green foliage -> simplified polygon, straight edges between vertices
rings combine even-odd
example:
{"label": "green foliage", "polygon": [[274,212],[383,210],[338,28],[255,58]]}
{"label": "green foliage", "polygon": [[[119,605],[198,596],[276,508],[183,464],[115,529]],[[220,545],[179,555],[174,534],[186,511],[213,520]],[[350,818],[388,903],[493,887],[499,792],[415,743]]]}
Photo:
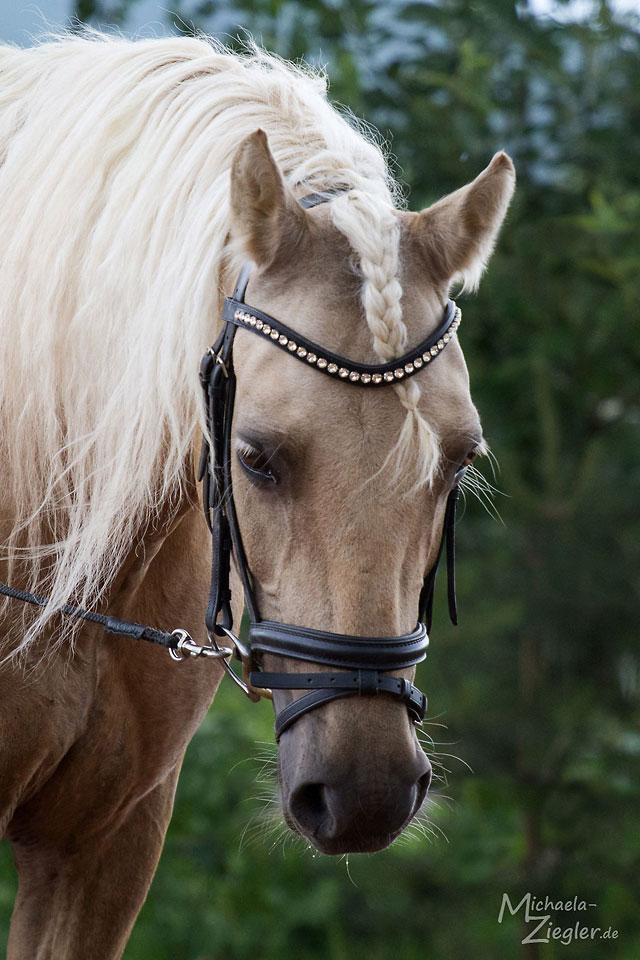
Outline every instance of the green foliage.
{"label": "green foliage", "polygon": [[[183,32],[199,26],[228,40],[245,28],[280,55],[328,64],[332,97],[376,125],[392,143],[399,175],[411,188],[411,208],[418,208],[473,178],[502,146],[514,157],[519,177],[516,201],[479,294],[464,304],[463,343],[487,436],[501,467],[497,504],[505,525],[492,521],[470,497],[459,533],[459,588],[463,625],[456,631],[437,619],[429,660],[420,677],[439,725],[426,726],[443,753],[457,754],[475,769],[436,753],[452,772],[433,811],[435,841],[411,839],[376,857],[351,857],[348,863],[314,856],[295,840],[281,843],[255,820],[270,784],[256,783],[255,741],[272,741],[268,708],[250,707],[225,688],[188,751],[163,860],[126,954],[132,960],[295,957],[340,960],[508,958],[560,955],[558,944],[522,947],[519,920],[496,921],[503,891],[516,902],[525,891],[566,901],[576,895],[598,905],[588,921],[620,930],[617,941],[581,941],[580,960],[631,960],[640,954],[635,890],[640,856],[638,821],[640,659],[637,642],[638,536],[638,270],[640,266],[640,88],[637,82],[640,24],[600,2],[591,18],[580,22],[535,19],[511,0],[412,2],[408,0],[255,0],[182,3],[173,22]],[[105,21],[114,11],[86,1],[82,11]],[[8,887],[0,881],[0,916],[8,917]],[[556,917],[567,926],[584,916]]]}

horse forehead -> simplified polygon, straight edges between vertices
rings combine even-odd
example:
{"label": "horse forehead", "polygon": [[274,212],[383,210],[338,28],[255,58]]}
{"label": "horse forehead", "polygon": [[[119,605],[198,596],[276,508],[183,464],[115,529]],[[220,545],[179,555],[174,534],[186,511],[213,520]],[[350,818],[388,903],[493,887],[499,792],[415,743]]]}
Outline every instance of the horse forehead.
{"label": "horse forehead", "polygon": [[234,364],[237,378],[237,426],[279,441],[290,439],[296,449],[349,451],[349,463],[355,462],[377,447],[384,448],[397,437],[402,426],[404,410],[393,390],[375,391],[366,389],[329,377],[276,347],[271,343],[246,331],[237,335]]}
{"label": "horse forehead", "polygon": [[[333,352],[360,362],[377,363],[380,359],[374,348],[374,336],[368,324],[362,300],[364,279],[360,268],[358,255],[345,236],[332,223],[329,205],[322,205],[306,213],[310,223],[304,242],[300,244],[295,257],[277,259],[271,267],[251,276],[246,295],[247,301]],[[402,319],[407,329],[407,346],[421,341],[440,324],[447,293],[433,284],[411,227],[416,215],[396,210],[400,227],[397,272],[402,289]]]}
{"label": "horse forehead", "polygon": [[372,336],[367,324],[361,297],[362,280],[349,263],[350,258],[346,255],[340,260],[310,256],[301,264],[256,276],[250,280],[245,299],[247,303],[258,308],[297,332],[332,352],[363,362],[379,362],[374,350]]}

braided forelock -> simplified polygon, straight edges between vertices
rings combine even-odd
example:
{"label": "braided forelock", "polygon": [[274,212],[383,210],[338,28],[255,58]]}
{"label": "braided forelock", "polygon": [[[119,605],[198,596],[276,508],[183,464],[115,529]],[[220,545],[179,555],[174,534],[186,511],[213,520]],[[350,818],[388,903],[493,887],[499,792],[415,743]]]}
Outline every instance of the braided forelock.
{"label": "braided forelock", "polygon": [[[400,226],[390,197],[355,189],[332,201],[331,208],[333,223],[347,238],[359,257],[363,277],[362,300],[367,323],[373,335],[374,349],[382,361],[388,362],[402,355],[406,351],[407,331],[402,316],[402,288],[398,278],[399,262]],[[439,442],[436,434],[419,412],[420,390],[415,380],[394,384],[394,389],[407,413],[400,436],[384,462],[382,469],[393,462],[393,482],[399,481],[409,467],[415,479],[411,486],[413,490],[432,483],[436,473],[439,459]]]}

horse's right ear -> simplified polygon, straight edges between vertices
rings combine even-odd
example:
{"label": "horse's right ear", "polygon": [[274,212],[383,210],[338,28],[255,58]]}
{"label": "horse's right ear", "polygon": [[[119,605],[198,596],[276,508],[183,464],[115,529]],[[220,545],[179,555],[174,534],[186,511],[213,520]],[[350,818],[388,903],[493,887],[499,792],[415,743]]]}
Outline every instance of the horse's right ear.
{"label": "horse's right ear", "polygon": [[270,266],[285,243],[293,247],[300,241],[305,225],[304,212],[287,189],[269,147],[267,137],[263,130],[258,129],[242,141],[234,156],[231,172],[231,194],[232,230],[244,248],[246,255],[261,267]]}

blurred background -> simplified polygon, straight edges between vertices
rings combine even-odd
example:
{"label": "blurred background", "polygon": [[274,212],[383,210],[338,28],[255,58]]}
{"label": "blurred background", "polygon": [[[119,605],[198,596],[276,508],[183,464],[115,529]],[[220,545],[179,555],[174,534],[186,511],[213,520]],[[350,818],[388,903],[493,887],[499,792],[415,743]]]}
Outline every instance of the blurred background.
{"label": "blurred background", "polygon": [[[499,147],[511,153],[518,171],[518,192],[481,291],[465,301],[462,337],[476,401],[498,466],[479,468],[499,491],[486,508],[469,494],[458,532],[460,628],[449,626],[441,593],[428,661],[420,668],[419,683],[428,691],[431,714],[422,734],[440,774],[427,824],[382,854],[335,859],[315,856],[274,821],[274,752],[270,706],[251,706],[226,684],[188,751],[169,834],[156,879],[125,954],[126,960],[274,960],[285,956],[308,960],[445,960],[576,957],[636,960],[640,955],[639,889],[640,847],[640,652],[638,643],[640,348],[640,0],[413,0],[40,0],[39,5],[0,0],[0,39],[27,46],[48,25],[70,25],[75,17],[94,26],[147,36],[203,30],[235,46],[244,30],[284,57],[327,65],[333,98],[377,126],[390,143],[398,176],[415,211],[476,176]],[[616,939],[523,944],[522,913],[497,920],[504,892],[515,905],[528,890],[538,897],[594,903],[587,913],[554,913],[552,921],[569,928],[577,921],[619,931]],[[0,847],[0,944],[6,940],[15,883],[9,849]]]}

